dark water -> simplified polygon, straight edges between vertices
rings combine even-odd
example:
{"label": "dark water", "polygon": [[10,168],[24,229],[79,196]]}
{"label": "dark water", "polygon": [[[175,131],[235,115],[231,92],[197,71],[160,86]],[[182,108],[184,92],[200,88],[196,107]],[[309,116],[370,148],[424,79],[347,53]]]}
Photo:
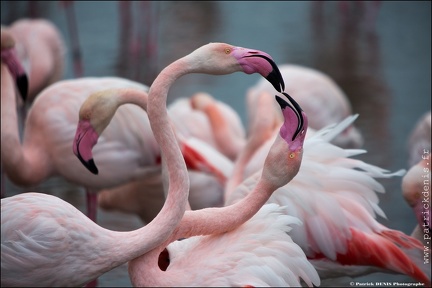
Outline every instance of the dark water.
{"label": "dark water", "polygon": [[[392,171],[407,167],[406,139],[417,120],[431,105],[431,3],[411,1],[393,2],[381,1],[377,10],[373,3],[368,1],[347,2],[344,10],[343,4],[335,2],[232,1],[198,2],[169,1],[145,3],[130,3],[133,8],[128,23],[120,24],[120,11],[118,2],[84,2],[74,1],[74,8],[77,21],[85,76],[97,76],[116,75],[140,81],[149,85],[158,71],[176,59],[209,42],[224,42],[240,46],[259,49],[270,53],[277,63],[294,63],[316,68],[330,75],[348,95],[355,113],[361,114],[355,123],[364,135],[367,154],[362,156],[364,160]],[[188,96],[197,91],[205,91],[233,106],[245,120],[244,92],[260,78],[255,75],[248,76],[238,73],[225,76],[188,75],[179,80],[171,90],[170,99]],[[8,24],[21,17],[35,16],[47,18],[54,22],[65,36],[70,52],[72,48],[71,41],[72,35],[68,29],[65,11],[58,2],[28,1],[1,1],[1,24]],[[380,196],[380,204],[389,219],[380,221],[390,227],[410,234],[415,224],[413,213],[401,196],[400,177],[380,182],[386,186],[386,194]],[[35,191],[51,193],[62,197],[84,211],[84,192],[76,193],[81,189],[56,178],[35,187]],[[101,225],[112,230],[132,230],[142,225],[135,216],[98,210],[98,218]],[[100,277],[100,286],[130,286],[126,264]],[[358,281],[387,281],[412,282],[410,278],[394,275],[376,274],[362,278]],[[136,41],[146,52],[140,53],[130,45],[135,35],[142,35],[151,30],[154,36],[152,42],[141,40]],[[7,196],[26,191],[7,182]],[[74,78],[71,52],[68,56],[68,65],[65,78]],[[151,25],[145,22],[152,17]]]}

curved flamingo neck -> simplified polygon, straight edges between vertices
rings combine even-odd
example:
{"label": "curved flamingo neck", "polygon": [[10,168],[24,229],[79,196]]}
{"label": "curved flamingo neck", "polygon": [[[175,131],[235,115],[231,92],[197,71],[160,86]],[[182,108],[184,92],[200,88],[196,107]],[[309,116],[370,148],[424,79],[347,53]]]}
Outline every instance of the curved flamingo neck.
{"label": "curved flamingo neck", "polygon": [[[33,147],[22,145],[19,132],[17,109],[17,101],[15,89],[15,84],[13,78],[6,65],[1,63],[1,143],[1,155],[3,168],[10,180],[16,184],[25,186],[30,185],[34,185],[49,176],[52,172],[48,155],[41,150]],[[24,126],[24,131],[26,130],[26,126]]]}
{"label": "curved flamingo neck", "polygon": [[136,89],[126,88],[119,88],[121,89],[116,89],[118,96],[116,99],[117,101],[117,107],[118,107],[124,104],[133,104],[137,105],[143,109],[143,110],[147,111],[148,96],[147,92]]}
{"label": "curved flamingo neck", "polygon": [[184,213],[188,198],[189,186],[189,180],[187,170],[179,147],[174,133],[172,130],[164,104],[165,103],[166,95],[154,93],[157,89],[152,90],[148,95],[145,91],[134,89],[114,89],[116,103],[116,107],[128,103],[137,105],[146,110],[154,111],[148,115],[155,137],[158,142],[167,167],[170,186],[169,184],[167,199],[161,210],[155,218],[143,228],[130,232],[128,238],[129,251],[135,251],[124,257],[128,260],[139,256],[154,248],[168,238],[180,221]]}
{"label": "curved flamingo neck", "polygon": [[[160,212],[150,223],[146,225],[147,231],[155,235],[151,241],[154,247],[168,238],[180,222],[185,210],[188,199],[189,189],[189,179],[185,162],[173,131],[170,122],[166,107],[166,101],[169,88],[176,79],[182,75],[182,65],[175,65],[180,61],[176,61],[163,70],[151,86],[148,96],[147,111],[150,123],[155,139],[159,143],[163,160],[166,164],[167,172],[169,181],[168,194],[167,198]],[[134,89],[124,95],[125,99],[134,98]]]}

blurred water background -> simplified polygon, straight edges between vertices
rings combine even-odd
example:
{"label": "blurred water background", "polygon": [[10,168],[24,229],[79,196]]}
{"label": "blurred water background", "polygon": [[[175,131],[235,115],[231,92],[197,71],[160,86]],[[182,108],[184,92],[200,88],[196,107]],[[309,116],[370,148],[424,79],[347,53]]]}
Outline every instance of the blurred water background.
{"label": "blurred water background", "polygon": [[[74,78],[72,59],[72,35],[67,25],[67,14],[60,2],[72,2],[76,18],[85,76],[102,76],[115,75],[135,80],[150,85],[156,74],[166,65],[208,42],[223,42],[268,52],[278,64],[291,63],[312,67],[327,73],[339,84],[351,101],[354,113],[361,114],[356,123],[365,138],[364,148],[369,152],[359,158],[392,171],[407,167],[407,139],[416,122],[431,107],[431,1],[382,1],[377,5],[371,1],[314,1],[162,1],[138,3],[131,1],[130,23],[121,26],[119,1],[1,1],[1,23],[7,25],[21,17],[40,17],[49,19],[56,24],[65,37],[68,47],[66,78]],[[232,106],[245,122],[245,91],[260,78],[256,75],[246,76],[240,73],[224,76],[188,75],[179,80],[170,91],[169,102],[178,97],[187,97],[198,91],[205,91]],[[386,193],[380,196],[380,205],[389,219],[379,219],[384,225],[410,234],[415,224],[414,214],[401,196],[401,177],[380,181],[386,188]],[[6,197],[25,191],[45,192],[59,196],[85,211],[85,191],[59,178],[53,178],[32,189],[18,187],[6,180]],[[105,211],[98,209],[98,221],[102,226],[115,230],[131,230],[141,226],[139,219],[133,215]],[[126,264],[103,275],[99,280],[99,287],[130,286]],[[403,276],[377,273],[366,277],[359,278],[358,281],[409,282],[413,280]],[[153,31],[150,42],[142,37],[133,43],[134,35],[143,35],[148,31]],[[146,52],[138,53],[136,47],[141,47]]]}

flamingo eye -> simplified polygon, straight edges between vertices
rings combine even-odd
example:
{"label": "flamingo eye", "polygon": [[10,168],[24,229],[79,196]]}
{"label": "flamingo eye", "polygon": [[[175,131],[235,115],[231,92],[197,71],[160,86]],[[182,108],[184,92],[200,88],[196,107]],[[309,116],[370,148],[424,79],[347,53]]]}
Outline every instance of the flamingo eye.
{"label": "flamingo eye", "polygon": [[288,156],[292,159],[295,157],[295,153],[292,153]]}
{"label": "flamingo eye", "polygon": [[225,48],[225,54],[230,54],[231,53],[231,49],[229,48]]}

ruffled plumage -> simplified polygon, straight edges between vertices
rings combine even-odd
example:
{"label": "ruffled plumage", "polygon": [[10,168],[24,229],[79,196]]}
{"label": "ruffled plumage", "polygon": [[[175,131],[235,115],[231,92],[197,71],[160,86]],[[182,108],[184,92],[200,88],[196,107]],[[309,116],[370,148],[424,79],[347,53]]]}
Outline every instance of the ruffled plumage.
{"label": "ruffled plumage", "polygon": [[[326,259],[338,264],[328,270],[332,278],[337,274],[335,270],[339,271],[339,276],[344,276],[346,264],[353,265],[366,265],[360,263],[364,260],[361,253],[353,253],[351,245],[354,228],[357,234],[371,241],[380,241],[389,245],[388,241],[395,243],[390,239],[382,236],[382,232],[392,234],[401,232],[388,229],[376,220],[377,214],[381,217],[386,217],[379,205],[378,193],[384,193],[386,189],[376,180],[380,178],[388,178],[405,175],[405,170],[391,172],[360,160],[351,158],[367,151],[359,149],[344,149],[334,145],[329,142],[356,119],[358,115],[354,115],[336,125],[332,125],[310,134],[306,140],[304,146],[303,160],[298,174],[290,183],[274,192],[267,203],[276,203],[285,207],[285,214],[300,218],[304,225],[293,227],[290,234],[295,243],[298,243],[311,261]],[[411,268],[406,268],[396,265],[381,263],[379,265],[371,260],[370,265],[391,270],[409,275],[419,280],[427,280],[426,276],[419,271],[413,272]],[[231,195],[226,205],[232,204],[246,195],[257,181],[252,179],[245,183]],[[420,250],[419,242],[412,238],[408,238],[408,247],[393,249],[389,252],[395,258],[405,254],[409,249]],[[249,174],[258,167],[262,167],[260,156],[266,154],[267,145],[262,146],[245,170]],[[341,264],[337,260],[346,253],[351,253],[350,263]],[[326,265],[320,265],[318,271],[323,280],[327,277]],[[371,273],[366,269],[359,269],[359,276],[365,273]]]}
{"label": "ruffled plumage", "polygon": [[202,286],[236,287],[250,285],[257,287],[264,286],[270,287],[281,286],[299,287],[303,281],[309,286],[321,284],[318,275],[313,267],[306,258],[304,253],[297,244],[292,241],[289,235],[293,226],[302,225],[297,218],[283,214],[283,208],[275,204],[268,204],[263,206],[253,218],[234,230],[223,234],[204,236],[196,236],[170,244],[167,248],[170,255],[170,264],[167,271],[172,275],[178,273],[180,277],[173,277],[177,280],[183,279],[183,283],[171,283],[177,286],[189,286],[198,283]]}

